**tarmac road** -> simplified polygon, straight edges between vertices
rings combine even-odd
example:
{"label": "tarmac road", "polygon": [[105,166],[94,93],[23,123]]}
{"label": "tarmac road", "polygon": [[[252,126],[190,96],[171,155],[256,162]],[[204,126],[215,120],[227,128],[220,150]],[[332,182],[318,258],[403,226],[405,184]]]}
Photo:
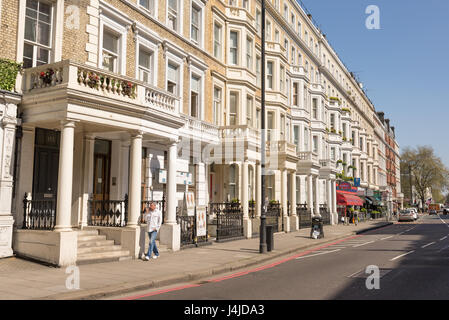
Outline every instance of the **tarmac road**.
{"label": "tarmac road", "polygon": [[[449,299],[449,217],[441,215],[429,216],[425,215],[416,222],[397,223],[393,225],[372,231],[324,246],[298,253],[283,260],[268,264],[260,268],[254,268],[245,271],[176,286],[129,294],[112,299],[200,300],[252,300],[353,299]],[[378,289],[368,289],[366,283],[376,286],[376,280],[371,277],[366,279],[373,274],[365,272],[368,266],[376,266],[379,271]]]}

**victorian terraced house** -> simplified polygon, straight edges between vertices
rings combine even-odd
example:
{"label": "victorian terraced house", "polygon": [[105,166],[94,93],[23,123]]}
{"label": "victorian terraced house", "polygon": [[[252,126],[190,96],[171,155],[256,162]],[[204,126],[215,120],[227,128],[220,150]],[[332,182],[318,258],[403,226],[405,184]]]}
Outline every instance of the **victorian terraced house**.
{"label": "victorian terraced house", "polygon": [[[150,200],[156,200],[165,213],[159,242],[168,249],[178,250],[188,237],[186,231],[191,220],[185,219],[186,195],[193,195],[194,211],[209,213],[209,236],[220,237],[220,231],[212,228],[223,203],[238,202],[242,216],[237,233],[248,238],[258,233],[261,201],[269,200],[275,212],[279,231],[295,231],[313,215],[322,215],[328,223],[337,223],[337,181],[347,176],[361,179],[360,187],[375,192],[385,191],[395,183],[400,186],[399,175],[386,181],[387,168],[381,168],[378,157],[384,157],[386,143],[394,147],[394,136],[377,113],[358,82],[342,63],[324,36],[296,1],[267,0],[266,33],[266,99],[267,157],[266,199],[261,199],[260,185],[261,71],[261,2],[252,0],[225,1],[217,0],[2,0],[1,5],[1,40],[0,57],[24,63],[24,70],[16,79],[16,93],[8,92],[9,121],[2,121],[13,135],[8,175],[3,175],[1,196],[7,204],[1,214],[12,237],[12,248],[18,254],[59,265],[128,257],[137,258],[144,249],[145,236],[140,226],[141,212]],[[401,194],[397,188],[391,200],[400,202]],[[389,159],[393,162],[399,159],[397,148]]]}

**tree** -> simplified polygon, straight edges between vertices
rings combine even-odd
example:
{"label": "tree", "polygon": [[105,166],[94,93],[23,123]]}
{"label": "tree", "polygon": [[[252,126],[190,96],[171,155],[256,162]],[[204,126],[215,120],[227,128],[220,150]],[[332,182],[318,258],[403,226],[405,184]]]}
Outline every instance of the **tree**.
{"label": "tree", "polygon": [[428,146],[419,146],[415,149],[407,147],[404,150],[401,157],[401,164],[402,186],[403,190],[410,190],[410,182],[423,205],[426,203],[426,195],[429,189],[432,190],[432,193],[439,196],[449,188],[449,172],[442,162],[440,158],[435,155],[432,147]]}

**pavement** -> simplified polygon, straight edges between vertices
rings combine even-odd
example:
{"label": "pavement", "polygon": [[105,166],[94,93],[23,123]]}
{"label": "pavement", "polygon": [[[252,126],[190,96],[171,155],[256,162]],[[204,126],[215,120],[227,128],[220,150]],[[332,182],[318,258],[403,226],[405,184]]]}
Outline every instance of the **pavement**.
{"label": "pavement", "polygon": [[111,296],[115,296],[142,290],[152,289],[196,280],[253,266],[309,248],[315,247],[350,236],[394,224],[383,220],[374,220],[361,223],[357,226],[347,225],[324,226],[324,239],[310,239],[310,228],[288,233],[279,233],[274,235],[274,250],[266,254],[259,254],[259,238],[246,239],[219,243],[215,242],[211,245],[185,249],[175,252],[162,253],[158,260],[145,261],[140,260],[131,260],[83,265],[79,266],[79,288],[76,288],[76,281],[72,281],[78,273],[72,268],[59,268],[44,266],[37,263],[13,257],[0,260],[0,300],[16,300],[47,299],[52,300],[99,299]]}

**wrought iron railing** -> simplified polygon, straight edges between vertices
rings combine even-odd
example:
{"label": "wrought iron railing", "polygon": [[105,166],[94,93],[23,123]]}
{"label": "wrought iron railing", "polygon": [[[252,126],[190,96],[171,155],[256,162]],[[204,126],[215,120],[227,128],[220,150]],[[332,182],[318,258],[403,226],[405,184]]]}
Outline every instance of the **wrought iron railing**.
{"label": "wrought iron railing", "polygon": [[29,199],[26,193],[23,200],[24,212],[23,229],[40,230],[53,230],[55,226],[56,222],[56,202],[54,199],[48,200],[37,200]]}
{"label": "wrought iron railing", "polygon": [[234,239],[235,238],[241,238],[244,236],[243,223],[243,210],[240,203],[232,203],[210,203],[210,214],[216,218],[217,228],[217,234],[216,239],[217,241]]}
{"label": "wrought iron railing", "polygon": [[310,227],[311,225],[312,220],[311,218],[311,214],[307,206],[307,204],[297,204],[296,206],[296,210],[299,220],[299,227],[302,228]]}
{"label": "wrought iron railing", "polygon": [[248,206],[249,216],[252,219],[256,218],[256,206],[255,202],[249,202]]}
{"label": "wrought iron railing", "polygon": [[320,208],[320,214],[322,218],[323,224],[326,225],[330,225],[331,221],[330,216],[330,212],[329,212],[326,204],[321,204],[319,210]]}
{"label": "wrought iron railing", "polygon": [[89,210],[88,217],[88,225],[91,226],[114,227],[123,227],[127,225],[128,219],[128,195],[126,194],[124,200],[92,200],[92,199],[88,201]]}
{"label": "wrought iron railing", "polygon": [[[180,226],[181,234],[181,246],[193,245],[197,245],[208,241],[208,233],[206,230],[206,235],[199,236],[198,233],[197,224],[198,224],[196,211],[193,216],[183,215],[180,214],[180,209],[177,212],[177,222]],[[206,209],[206,217],[205,221],[206,225],[205,226],[207,231],[207,224],[208,219],[207,214],[207,207]]]}

